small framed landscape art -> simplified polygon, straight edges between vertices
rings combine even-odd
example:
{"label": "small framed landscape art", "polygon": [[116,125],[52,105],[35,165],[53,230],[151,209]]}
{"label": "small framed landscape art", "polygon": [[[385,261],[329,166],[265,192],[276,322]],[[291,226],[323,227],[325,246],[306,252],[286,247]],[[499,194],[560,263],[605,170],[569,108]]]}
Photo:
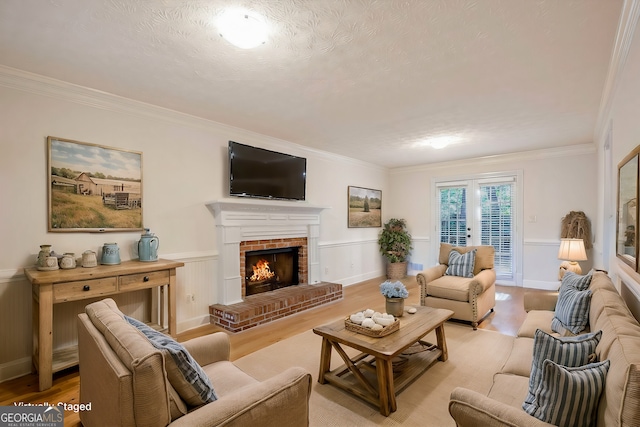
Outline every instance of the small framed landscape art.
{"label": "small framed landscape art", "polygon": [[382,227],[381,216],[381,211],[382,197],[381,190],[372,189],[353,186],[348,186],[348,228],[369,227]]}
{"label": "small framed landscape art", "polygon": [[48,231],[53,232],[87,232],[134,231],[143,229],[142,218],[142,153],[49,136],[47,140],[48,156]]}

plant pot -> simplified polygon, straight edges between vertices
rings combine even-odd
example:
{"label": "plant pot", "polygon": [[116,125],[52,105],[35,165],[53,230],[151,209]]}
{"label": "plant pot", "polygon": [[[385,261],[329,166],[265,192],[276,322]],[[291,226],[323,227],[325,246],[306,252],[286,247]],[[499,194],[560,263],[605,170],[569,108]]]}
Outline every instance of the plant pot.
{"label": "plant pot", "polygon": [[407,262],[387,263],[387,278],[393,280],[401,279],[407,276]]}
{"label": "plant pot", "polygon": [[404,312],[404,298],[386,298],[385,308],[387,313],[392,315],[396,317],[402,317]]}

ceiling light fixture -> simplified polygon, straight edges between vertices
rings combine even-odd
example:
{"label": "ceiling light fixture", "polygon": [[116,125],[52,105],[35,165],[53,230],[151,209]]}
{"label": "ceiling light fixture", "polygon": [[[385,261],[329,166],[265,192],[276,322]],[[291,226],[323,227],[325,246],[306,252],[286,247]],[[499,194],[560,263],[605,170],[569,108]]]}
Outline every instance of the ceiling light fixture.
{"label": "ceiling light fixture", "polygon": [[268,33],[268,26],[260,17],[250,12],[243,10],[227,10],[218,18],[217,23],[219,34],[226,40],[234,45],[243,49],[248,49],[256,47],[266,42]]}
{"label": "ceiling light fixture", "polygon": [[448,135],[439,136],[428,138],[419,144],[421,146],[429,146],[435,149],[441,149],[446,147],[451,144],[461,142],[462,138],[458,136]]}

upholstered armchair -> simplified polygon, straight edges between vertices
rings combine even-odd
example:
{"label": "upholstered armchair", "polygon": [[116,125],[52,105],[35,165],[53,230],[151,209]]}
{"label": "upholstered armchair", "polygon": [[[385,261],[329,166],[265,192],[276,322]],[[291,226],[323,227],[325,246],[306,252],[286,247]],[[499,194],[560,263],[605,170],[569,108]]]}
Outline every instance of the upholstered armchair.
{"label": "upholstered armchair", "polygon": [[[78,332],[80,383],[80,402],[91,403],[91,410],[80,412],[81,423],[86,427],[110,425],[115,426],[227,426],[276,425],[308,426],[311,375],[302,368],[292,367],[277,375],[261,382],[246,374],[229,361],[230,347],[228,334],[220,332],[178,343],[163,335],[159,338],[170,344],[164,347],[145,329],[145,325],[124,316],[111,298],[89,304],[78,318]],[[175,357],[174,349],[182,346],[187,350],[188,357]],[[198,369],[184,376],[185,365],[193,365],[195,360]]]}
{"label": "upholstered armchair", "polygon": [[[495,304],[495,285],[496,275],[494,269],[494,262],[495,250],[493,246],[481,246],[455,247],[446,243],[441,243],[439,257],[439,265],[427,269],[416,275],[421,291],[420,301],[421,305],[439,308],[444,308],[454,311],[453,319],[470,322],[475,331],[479,323],[488,313],[493,311]],[[468,252],[475,251],[473,266],[470,271],[468,262],[471,256]],[[447,273],[451,258],[456,264]],[[455,274],[462,274],[460,269],[464,270],[467,266],[465,275],[470,277],[464,277]],[[457,260],[461,260],[459,265]]]}

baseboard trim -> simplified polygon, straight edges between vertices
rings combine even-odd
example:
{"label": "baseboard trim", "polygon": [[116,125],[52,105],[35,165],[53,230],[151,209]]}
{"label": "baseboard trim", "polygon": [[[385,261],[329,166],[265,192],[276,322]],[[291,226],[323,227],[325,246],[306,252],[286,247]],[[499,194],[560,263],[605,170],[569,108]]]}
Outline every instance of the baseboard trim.
{"label": "baseboard trim", "polygon": [[23,358],[17,359],[0,365],[0,383],[16,378],[21,377],[28,374],[32,372],[32,357],[25,357]]}
{"label": "baseboard trim", "polygon": [[386,273],[379,271],[377,272],[370,272],[344,278],[335,280],[330,280],[330,282],[335,283],[339,283],[343,285],[343,286],[347,286],[351,285],[376,278],[384,276]]}
{"label": "baseboard trim", "polygon": [[210,315],[206,315],[200,316],[185,320],[178,323],[177,326],[178,333],[183,333],[195,328],[210,324]]}

